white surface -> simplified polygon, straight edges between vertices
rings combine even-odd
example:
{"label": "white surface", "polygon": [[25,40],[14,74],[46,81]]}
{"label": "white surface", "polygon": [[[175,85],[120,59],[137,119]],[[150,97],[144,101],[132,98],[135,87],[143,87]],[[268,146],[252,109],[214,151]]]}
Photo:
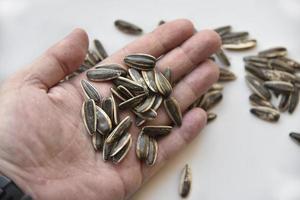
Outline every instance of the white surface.
{"label": "white surface", "polygon": [[[191,19],[199,30],[206,27],[216,27],[220,25],[232,24],[235,30],[248,30],[254,38],[258,39],[259,43],[258,50],[277,45],[283,45],[288,47],[290,56],[299,60],[300,44],[299,40],[300,26],[300,0],[250,0],[246,1],[234,0],[225,1],[209,0],[174,0],[170,1],[156,0],[140,1],[142,0],[123,1],[109,0],[105,1],[97,0],[53,0],[49,1],[33,0],[0,0],[0,81],[25,64],[29,63],[50,45],[57,41],[76,27],[84,27],[92,38],[97,37],[102,41],[110,54],[136,38],[122,34],[114,28],[113,21],[118,18],[122,18],[140,25],[147,32],[152,30],[160,19],[169,20],[182,17]],[[224,93],[224,99],[213,111],[218,113],[218,119],[206,127],[195,141],[179,154],[139,192],[132,198],[149,200],[158,199],[180,199],[178,195],[178,184],[180,172],[185,163],[189,163],[193,171],[193,180],[192,191],[188,199],[217,200],[267,200],[293,200],[300,199],[300,146],[287,137],[290,130],[300,130],[300,107],[291,117],[288,113],[282,115],[279,123],[272,124],[261,121],[249,114],[248,96],[250,93],[244,82],[244,71],[242,63],[242,56],[257,52],[254,50],[243,53],[228,53],[232,62],[232,69],[239,77],[237,81],[227,84]]]}

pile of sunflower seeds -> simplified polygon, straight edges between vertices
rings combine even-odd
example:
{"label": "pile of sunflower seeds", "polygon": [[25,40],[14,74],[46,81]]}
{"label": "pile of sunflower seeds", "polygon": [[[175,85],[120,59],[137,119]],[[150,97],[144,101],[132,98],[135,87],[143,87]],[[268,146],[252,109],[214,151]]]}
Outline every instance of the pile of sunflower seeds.
{"label": "pile of sunflower seeds", "polygon": [[[299,95],[300,77],[295,73],[300,70],[300,63],[292,59],[287,57],[287,49],[284,47],[275,47],[259,52],[258,55],[244,57],[245,68],[248,73],[246,76],[246,80],[253,94],[250,95],[249,100],[254,107],[250,110],[251,113],[263,120],[274,122],[279,120],[280,116],[280,112],[288,111],[289,113],[293,113],[299,101]],[[272,97],[280,97],[280,101],[277,107],[272,104]]]}
{"label": "pile of sunflower seeds", "polygon": [[[82,80],[81,84],[87,100],[83,103],[83,120],[89,134],[92,135],[92,142],[95,150],[103,150],[103,160],[111,160],[116,163],[120,162],[124,158],[128,152],[132,142],[131,136],[128,132],[131,125],[131,120],[129,116],[125,117],[119,124],[118,115],[118,109],[123,110],[130,110],[136,115],[135,123],[137,127],[142,127],[137,140],[136,149],[136,153],[137,157],[148,165],[154,165],[157,157],[158,147],[156,139],[169,134],[172,130],[172,126],[141,126],[147,122],[153,120],[157,117],[157,110],[163,104],[167,114],[174,125],[181,126],[182,122],[182,114],[177,100],[171,96],[172,92],[171,77],[171,70],[167,69],[163,74],[155,69],[157,59],[151,55],[143,54],[134,54],[124,57],[124,63],[130,68],[127,70],[119,64],[113,64],[97,65],[86,73],[88,79],[95,82],[112,81],[115,86],[111,88],[111,96],[106,98],[102,98],[95,88],[87,80]],[[119,101],[118,105],[114,97]]]}

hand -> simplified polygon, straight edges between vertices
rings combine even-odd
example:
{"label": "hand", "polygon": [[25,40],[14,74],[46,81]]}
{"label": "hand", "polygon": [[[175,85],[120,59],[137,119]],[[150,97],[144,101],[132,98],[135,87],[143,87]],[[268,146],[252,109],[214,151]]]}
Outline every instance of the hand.
{"label": "hand", "polygon": [[[125,159],[118,165],[103,161],[100,153],[95,153],[91,144],[91,139],[84,127],[81,116],[81,108],[83,101],[83,94],[80,87],[80,81],[87,78],[84,73],[63,83],[58,83],[64,77],[77,69],[83,61],[88,47],[88,37],[82,29],[76,29],[64,39],[49,49],[30,65],[15,74],[4,83],[0,91],[0,171],[13,180],[25,191],[30,194],[36,199],[56,200],[65,199],[127,199],[132,195],[168,160],[192,140],[206,124],[206,113],[199,108],[195,108],[185,113],[182,126],[174,128],[171,134],[159,141],[159,150],[158,159],[154,167],[149,167],[141,163],[135,155],[135,143],[139,130],[133,125],[130,131],[133,137],[133,147]],[[165,55],[157,64],[157,68],[162,71],[167,67],[171,67],[175,80],[180,80],[174,89],[173,94],[178,101],[183,112],[218,79],[218,68],[213,62],[206,59],[220,47],[220,38],[214,31],[204,30],[194,34],[194,26],[187,20],[176,20],[160,26],[154,31],[133,42],[106,59],[102,63],[117,63],[124,64],[122,61],[125,56],[131,53],[146,53],[157,57]],[[158,112],[158,118],[152,123],[163,125],[171,123],[162,107]],[[107,83],[93,83],[104,97],[109,95],[111,84]]]}

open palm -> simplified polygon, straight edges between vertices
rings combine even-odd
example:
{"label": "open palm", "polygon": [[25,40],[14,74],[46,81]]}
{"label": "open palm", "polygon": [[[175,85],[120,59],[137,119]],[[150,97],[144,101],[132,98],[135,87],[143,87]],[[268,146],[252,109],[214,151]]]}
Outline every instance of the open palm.
{"label": "open palm", "polygon": [[[142,164],[136,157],[134,148],[132,148],[126,158],[118,165],[103,161],[101,155],[93,150],[90,137],[86,132],[81,117],[81,107],[83,100],[83,96],[80,86],[80,80],[86,78],[84,73],[66,82],[59,83],[65,76],[76,70],[83,61],[88,47],[88,39],[84,30],[76,29],[71,34],[48,50],[29,66],[16,73],[3,84],[0,91],[0,172],[11,178],[25,191],[37,199],[127,199],[171,157],[196,136],[206,123],[206,113],[198,107],[185,113],[182,126],[174,129],[171,134],[159,141],[159,151],[157,163],[151,167]],[[178,101],[183,112],[218,79],[218,69],[215,64],[206,59],[220,47],[220,39],[215,32],[207,30],[194,33],[194,26],[187,20],[175,20],[159,27],[153,32],[146,35],[130,44],[106,59],[102,63],[119,63],[125,66],[122,60],[127,55],[133,53],[147,53],[156,57],[165,56],[157,62],[157,68],[162,71],[168,66],[172,69],[174,81],[180,80],[174,89],[173,94]],[[157,119],[150,123],[164,125],[171,123],[163,109],[159,109]],[[107,83],[96,83],[94,84],[103,96],[109,96],[111,84]],[[132,126],[131,131],[134,146],[139,131],[136,127]],[[122,118],[131,113],[120,113]]]}

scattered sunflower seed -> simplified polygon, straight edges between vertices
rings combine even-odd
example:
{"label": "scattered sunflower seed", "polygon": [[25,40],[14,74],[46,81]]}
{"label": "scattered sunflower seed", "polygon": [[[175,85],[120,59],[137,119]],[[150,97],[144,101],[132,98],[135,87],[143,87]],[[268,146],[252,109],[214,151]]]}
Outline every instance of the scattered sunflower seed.
{"label": "scattered sunflower seed", "polygon": [[138,26],[124,20],[119,20],[121,19],[114,21],[115,26],[121,31],[125,33],[134,35],[138,35],[142,34],[143,30],[139,27]]}
{"label": "scattered sunflower seed", "polygon": [[182,198],[186,198],[189,194],[191,189],[192,180],[192,176],[191,169],[189,166],[189,165],[186,164],[182,172],[180,183],[179,189],[179,193]]}

